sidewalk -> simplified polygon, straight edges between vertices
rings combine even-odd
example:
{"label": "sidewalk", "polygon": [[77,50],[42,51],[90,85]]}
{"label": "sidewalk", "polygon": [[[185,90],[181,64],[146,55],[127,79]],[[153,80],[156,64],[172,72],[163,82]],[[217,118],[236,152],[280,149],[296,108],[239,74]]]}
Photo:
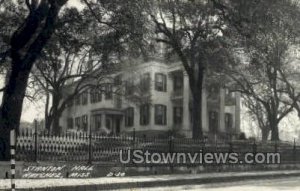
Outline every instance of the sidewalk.
{"label": "sidewalk", "polygon": [[[271,178],[284,178],[294,176],[300,176],[300,170],[284,170],[280,171],[265,171],[243,172],[214,173],[193,174],[169,175],[146,176],[128,177],[105,177],[101,178],[81,179],[16,179],[16,186],[17,190],[53,190],[57,191],[61,190],[66,191],[74,191],[78,190],[82,191],[93,190],[93,191],[100,190],[105,190],[125,188],[139,188],[163,186],[171,186],[213,183],[226,182],[246,180],[252,179]],[[0,179],[0,190],[5,190],[10,188],[10,179]]]}

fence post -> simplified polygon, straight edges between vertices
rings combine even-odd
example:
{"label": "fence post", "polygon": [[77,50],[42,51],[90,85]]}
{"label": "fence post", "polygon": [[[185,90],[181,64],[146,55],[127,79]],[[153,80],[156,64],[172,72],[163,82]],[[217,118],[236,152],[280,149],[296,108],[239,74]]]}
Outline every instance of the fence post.
{"label": "fence post", "polygon": [[[173,135],[169,136],[169,152],[171,156],[173,152],[173,136],[171,136]],[[171,161],[170,162],[170,169],[173,174],[173,165]]]}
{"label": "fence post", "polygon": [[37,121],[35,118],[34,122],[35,130],[34,136],[34,140],[35,148],[34,146],[35,150],[35,162],[39,161],[38,160],[38,136],[37,138],[38,134],[38,131],[37,133],[38,127]]}
{"label": "fence post", "polygon": [[214,136],[215,146],[215,152],[219,151],[218,150],[217,136],[216,132]]}
{"label": "fence post", "polygon": [[[254,157],[255,156],[257,152],[257,145],[255,141],[255,139],[252,146],[253,152]],[[255,160],[254,163],[252,164],[255,164]]]}
{"label": "fence post", "polygon": [[173,145],[173,138],[171,135],[169,138],[169,152],[172,153],[173,151],[172,147]]}
{"label": "fence post", "polygon": [[15,165],[16,167],[15,158],[15,152],[16,154],[15,150],[16,140],[15,129],[14,129],[10,131],[10,153],[11,157],[10,155],[11,161],[11,191],[15,191]]}
{"label": "fence post", "polygon": [[92,164],[92,138],[91,127],[90,125],[89,132],[89,156],[88,163],[91,164]]}
{"label": "fence post", "polygon": [[233,151],[233,145],[230,139],[229,146],[229,153],[232,153]]}
{"label": "fence post", "polygon": [[256,154],[257,150],[257,146],[255,141],[254,141],[252,146],[253,150],[253,154]]}

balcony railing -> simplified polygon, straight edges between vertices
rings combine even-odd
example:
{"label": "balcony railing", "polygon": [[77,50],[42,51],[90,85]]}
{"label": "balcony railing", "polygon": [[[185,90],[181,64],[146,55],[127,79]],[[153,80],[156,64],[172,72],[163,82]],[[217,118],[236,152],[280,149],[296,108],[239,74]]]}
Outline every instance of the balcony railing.
{"label": "balcony railing", "polygon": [[179,89],[174,91],[171,93],[171,99],[179,99],[183,98],[183,89]]}
{"label": "balcony railing", "polygon": [[228,106],[232,106],[236,104],[236,100],[235,97],[226,97],[225,100],[225,105]]}

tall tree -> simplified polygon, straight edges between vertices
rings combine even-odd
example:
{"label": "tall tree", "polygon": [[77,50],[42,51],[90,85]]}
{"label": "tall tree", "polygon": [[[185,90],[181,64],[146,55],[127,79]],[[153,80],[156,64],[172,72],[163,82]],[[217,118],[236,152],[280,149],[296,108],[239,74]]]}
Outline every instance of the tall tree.
{"label": "tall tree", "polygon": [[259,102],[258,102],[250,96],[244,94],[242,95],[243,101],[243,102],[248,110],[247,109],[247,113],[251,118],[252,120],[256,122],[256,124],[259,128],[261,132],[261,137],[262,141],[267,141],[271,131],[270,126],[268,120],[266,116],[267,111],[266,113],[264,106]]}
{"label": "tall tree", "polygon": [[5,146],[5,150],[2,157],[8,160],[9,156],[9,133],[11,129],[18,129],[20,122],[21,112],[29,75],[34,63],[40,54],[43,48],[46,44],[55,30],[54,26],[61,8],[68,0],[26,0],[25,3],[27,7],[28,13],[24,21],[15,31],[10,38],[10,45],[11,72],[7,83],[4,90],[0,113],[1,139]]}
{"label": "tall tree", "polygon": [[151,44],[150,39],[152,34],[149,29],[149,25],[147,22],[147,16],[141,9],[139,0],[124,1],[120,0],[114,0],[110,1],[104,0],[99,0],[95,1],[91,0],[83,0],[83,1],[87,8],[86,17],[87,17],[95,21],[95,26],[102,27],[109,30],[111,34],[107,41],[103,41],[97,49],[104,54],[108,50],[113,51],[104,47],[108,44],[113,43],[115,47],[113,50],[118,57],[118,58],[125,62],[129,60],[133,60],[133,61],[137,58],[141,58],[147,60],[150,53],[151,55],[150,46]]}
{"label": "tall tree", "polygon": [[[36,73],[37,80],[44,91],[50,93],[50,97],[52,98],[50,110],[46,109],[46,126],[49,130],[51,125],[55,134],[59,133],[60,129],[58,123],[60,116],[70,101],[84,92],[91,88],[100,91],[104,91],[103,86],[112,82],[106,73],[117,72],[118,68],[116,66],[120,59],[127,59],[132,56],[134,57],[141,51],[129,46],[138,46],[137,43],[143,43],[136,40],[140,35],[133,35],[133,31],[137,31],[139,27],[131,28],[134,21],[134,17],[126,12],[122,2],[98,1],[84,1],[86,6],[83,10],[69,9],[64,12],[57,25],[54,35],[42,55],[40,62],[37,66],[38,73]],[[66,94],[66,86],[69,92]],[[112,92],[116,94],[121,92]]]}
{"label": "tall tree", "polygon": [[90,12],[87,8],[80,11],[76,9],[68,9],[63,14],[57,24],[56,30],[51,40],[45,48],[36,66],[36,70],[33,71],[36,80],[41,88],[51,99],[51,105],[46,103],[50,108],[46,108],[46,116],[45,114],[46,127],[49,131],[51,129],[54,134],[58,134],[61,130],[59,126],[59,118],[68,105],[74,98],[83,94],[86,96],[89,89],[94,89],[103,90],[102,86],[108,83],[108,73],[117,72],[116,63],[118,59],[116,58],[120,45],[119,38],[112,29],[112,25],[98,25],[94,18],[89,16]]}
{"label": "tall tree", "polygon": [[280,121],[290,113],[295,106],[295,100],[289,104],[286,104],[286,95],[287,85],[283,80],[283,76],[282,69],[286,67],[287,63],[288,53],[291,46],[297,44],[297,39],[299,35],[299,22],[296,16],[300,14],[298,3],[291,0],[277,1],[236,1],[234,0],[230,1],[214,0],[215,5],[221,12],[222,18],[228,22],[228,27],[232,29],[231,34],[237,35],[237,46],[242,47],[242,56],[246,59],[238,59],[238,65],[227,70],[227,75],[236,82],[236,88],[249,98],[254,100],[258,106],[263,106],[268,127],[271,131],[271,140],[279,140],[279,132],[278,128]]}
{"label": "tall tree", "polygon": [[193,103],[192,114],[192,135],[194,139],[203,138],[202,121],[202,92],[205,74],[209,67],[211,62],[212,55],[217,56],[216,52],[221,51],[223,42],[221,37],[224,24],[216,15],[216,10],[209,1],[181,1],[175,0],[161,1],[143,1],[144,12],[148,14],[157,35],[157,42],[165,44],[178,58],[181,62],[188,76]]}
{"label": "tall tree", "polygon": [[[26,17],[26,13],[27,11],[25,7],[19,4],[17,4],[11,1],[1,1],[0,8],[0,61],[0,75],[4,77],[9,75],[10,67],[9,61],[10,47],[10,38],[15,30],[16,30],[18,25],[21,25],[24,20]],[[1,91],[5,90],[2,86]],[[15,13],[17,12],[18,14]]]}
{"label": "tall tree", "polygon": [[69,103],[73,101],[76,96],[80,96],[80,94],[84,93],[88,96],[86,93],[91,88],[98,88],[100,82],[103,81],[105,74],[110,72],[107,66],[105,69],[99,60],[93,61],[89,53],[83,52],[83,49],[79,52],[75,51],[71,48],[68,49],[56,48],[60,51],[54,53],[52,47],[52,51],[47,49],[41,60],[36,64],[36,68],[33,72],[34,79],[38,84],[38,85],[45,94],[49,94],[49,99],[51,98],[51,106],[49,101],[46,110],[45,121],[46,129],[50,130],[55,134],[59,134],[61,130],[59,126],[59,120],[63,111],[65,110]]}
{"label": "tall tree", "polygon": [[300,74],[300,70],[299,66],[300,58],[299,43],[295,46],[290,47],[289,53],[287,54],[287,58],[285,59],[285,63],[286,63],[285,67],[280,68],[279,71],[282,80],[286,85],[287,87],[285,93],[286,93],[288,98],[290,98],[285,101],[286,104],[290,105],[294,104],[294,108],[297,112],[299,120],[300,118],[300,88],[299,84]]}

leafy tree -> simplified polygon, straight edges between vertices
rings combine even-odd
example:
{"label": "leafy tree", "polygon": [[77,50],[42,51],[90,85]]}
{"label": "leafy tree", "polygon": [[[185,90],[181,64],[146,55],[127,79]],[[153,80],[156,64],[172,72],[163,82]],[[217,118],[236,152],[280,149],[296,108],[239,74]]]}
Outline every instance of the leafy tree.
{"label": "leafy tree", "polygon": [[[26,8],[20,4],[16,4],[11,1],[1,1],[0,4],[0,18],[1,16],[0,23],[0,75],[4,77],[9,75],[10,67],[9,61],[10,47],[10,38],[15,30],[16,30],[18,25],[21,25],[26,16]],[[2,86],[1,91],[5,90]],[[15,13],[17,12],[18,14]]]}
{"label": "leafy tree", "polygon": [[[64,12],[58,23],[53,37],[43,53],[39,63],[37,65],[35,74],[36,80],[44,91],[47,96],[46,103],[46,107],[49,106],[49,99],[51,96],[51,108],[46,110],[46,126],[48,130],[52,125],[55,134],[59,133],[60,129],[58,124],[60,116],[67,106],[69,102],[80,94],[88,91],[91,87],[100,91],[104,91],[102,86],[114,80],[108,79],[107,73],[117,72],[116,63],[126,60],[130,57],[135,57],[139,53],[139,49],[132,46],[139,46],[135,43],[142,43],[136,39],[140,37],[134,31],[138,31],[138,26],[133,30],[131,29],[134,18],[124,10],[125,9],[120,2],[100,1],[96,2],[92,1],[84,1],[86,6],[83,10],[79,12],[75,9],[70,9]],[[121,96],[122,92],[115,88],[114,94]]]}
{"label": "leafy tree", "polygon": [[26,0],[25,2],[27,9],[27,16],[9,38],[10,42],[9,45],[10,65],[11,71],[6,85],[4,88],[2,103],[0,113],[1,139],[6,148],[2,157],[8,160],[9,156],[9,133],[11,129],[18,129],[20,122],[21,112],[29,75],[34,63],[40,54],[43,48],[51,37],[55,29],[55,24],[62,6],[68,1],[66,0],[39,0],[41,1],[33,0]]}
{"label": "leafy tree", "polygon": [[270,127],[268,120],[266,116],[266,112],[264,106],[259,102],[258,102],[250,96],[244,95],[243,96],[243,102],[247,108],[248,109],[247,113],[251,116],[253,121],[255,121],[258,127],[260,128],[261,132],[262,141],[267,141],[271,130]]}
{"label": "leafy tree", "polygon": [[86,17],[94,21],[96,26],[102,27],[111,34],[107,40],[102,42],[98,48],[98,50],[101,54],[105,53],[107,44],[113,43],[115,47],[114,49],[108,49],[118,56],[118,59],[124,62],[128,62],[128,60],[134,60],[140,58],[147,60],[151,54],[150,47],[151,42],[151,37],[152,33],[149,29],[149,24],[145,21],[147,21],[147,15],[141,11],[139,0],[124,1],[120,0],[114,0],[110,1],[106,0],[99,0],[95,1],[89,0],[83,0],[83,3],[86,5],[87,9],[85,13]]}
{"label": "leafy tree", "polygon": [[[113,25],[108,26],[108,20],[106,25],[98,25],[94,18],[89,16],[90,12],[87,8],[79,12],[77,9],[70,9],[65,11],[57,24],[56,30],[50,42],[45,48],[39,61],[36,65],[36,69],[34,72],[35,80],[47,96],[45,115],[46,127],[49,131],[51,126],[54,134],[58,134],[61,130],[59,126],[59,119],[62,113],[73,99],[81,94],[87,94],[89,89],[98,89],[98,91],[105,91],[102,87],[108,83],[112,83],[107,74],[118,71],[116,63],[118,59],[116,56],[118,53],[120,43],[117,35],[111,30]],[[49,98],[51,98],[51,107],[49,104]]]}
{"label": "leafy tree", "polygon": [[299,27],[299,22],[296,18],[300,14],[297,2],[288,0],[282,1],[227,1],[221,1],[214,0],[215,5],[221,12],[222,17],[228,22],[228,26],[231,30],[232,38],[238,40],[237,46],[242,47],[241,56],[234,67],[227,68],[227,75],[236,82],[236,90],[241,92],[249,100],[255,105],[250,104],[250,110],[254,107],[264,107],[260,109],[265,112],[263,119],[267,119],[267,123],[263,126],[265,131],[271,130],[271,140],[279,140],[279,132],[278,128],[280,121],[290,113],[295,106],[295,100],[287,104],[286,92],[288,88],[287,84],[284,82],[283,77],[282,69],[287,66],[288,54],[290,47],[298,43]]}
{"label": "leafy tree", "polygon": [[218,57],[223,45],[222,31],[224,30],[224,22],[218,18],[216,10],[209,1],[185,1],[169,0],[167,1],[144,1],[140,7],[144,7],[144,11],[149,15],[152,26],[156,33],[156,41],[165,44],[168,50],[170,50],[181,62],[189,78],[189,84],[193,102],[192,115],[192,130],[193,138],[203,138],[201,113],[202,103],[202,92],[204,81],[204,77],[208,70],[212,64],[212,58]]}
{"label": "leafy tree", "polygon": [[289,105],[293,105],[295,110],[297,111],[298,117],[299,119],[300,117],[300,91],[299,80],[300,72],[299,63],[300,59],[299,48],[299,44],[295,46],[292,46],[289,50],[289,54],[288,52],[287,57],[285,60],[286,66],[279,69],[279,72],[281,76],[282,81],[286,84],[287,88],[286,88],[285,92],[287,95],[288,100],[285,100],[285,104]]}

